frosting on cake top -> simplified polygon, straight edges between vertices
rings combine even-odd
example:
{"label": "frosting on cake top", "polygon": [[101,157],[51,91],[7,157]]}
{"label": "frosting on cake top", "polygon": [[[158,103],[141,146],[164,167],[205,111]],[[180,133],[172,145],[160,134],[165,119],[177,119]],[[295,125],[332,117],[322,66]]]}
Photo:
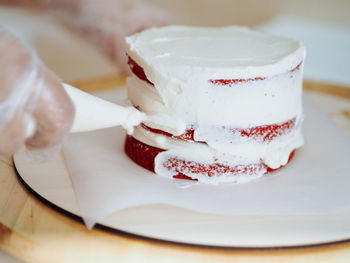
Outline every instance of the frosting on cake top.
{"label": "frosting on cake top", "polygon": [[270,35],[252,30],[246,27],[234,26],[217,28],[203,27],[175,26],[170,26],[166,27],[149,29],[129,37],[126,40],[129,55],[136,60],[144,69],[147,76],[151,81],[155,76],[149,72],[149,67],[156,69],[158,73],[169,74],[180,79],[188,78],[188,74],[194,74],[198,73],[206,79],[237,79],[257,77],[268,77],[289,71],[296,67],[304,58],[305,54],[305,50],[299,41],[287,38]]}

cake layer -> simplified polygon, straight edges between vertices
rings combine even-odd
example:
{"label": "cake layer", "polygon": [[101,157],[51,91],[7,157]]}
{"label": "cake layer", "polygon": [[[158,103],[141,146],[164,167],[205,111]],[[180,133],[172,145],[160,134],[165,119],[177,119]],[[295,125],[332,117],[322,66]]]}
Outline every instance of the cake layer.
{"label": "cake layer", "polygon": [[[227,85],[215,84],[209,81],[203,83],[200,90],[196,85],[191,92],[182,92],[162,95],[158,89],[145,81],[140,79],[134,75],[128,78],[128,98],[132,104],[142,111],[150,115],[157,114],[165,114],[177,121],[182,121],[186,127],[197,126],[227,126],[237,128],[248,128],[279,123],[295,118],[300,121],[302,117],[302,64],[301,67],[297,70],[272,77],[267,79],[236,83]],[[150,128],[157,128],[153,124]]]}
{"label": "cake layer", "polygon": [[190,141],[199,141],[194,138],[204,138],[203,143],[207,140],[210,135],[219,142],[227,143],[231,143],[236,142],[242,139],[252,140],[263,143],[268,143],[277,138],[281,136],[286,135],[292,132],[300,124],[296,124],[296,118],[292,119],[282,123],[276,124],[259,126],[243,129],[235,128],[231,128],[224,126],[214,126],[210,127],[210,131],[206,134],[202,134],[198,135],[196,132],[196,128],[192,127],[186,130],[183,134],[176,136],[161,130],[151,128],[146,125],[141,124],[143,128],[157,134],[160,134],[177,139],[180,139]]}
{"label": "cake layer", "polygon": [[[172,178],[185,179],[209,183],[215,183],[234,182],[238,183],[247,182],[260,177],[268,172],[274,171],[261,162],[246,164],[233,164],[221,163],[216,160],[212,161],[200,162],[189,159],[184,159],[180,156],[172,157],[165,159],[160,163],[157,159],[157,155],[165,150],[142,143],[133,137],[128,135],[125,142],[125,152],[131,159],[139,165],[151,171],[158,171],[158,174]],[[291,160],[294,152],[291,152],[287,162]]]}
{"label": "cake layer", "polygon": [[222,163],[228,163],[231,165],[257,163],[261,162],[268,167],[272,169],[276,169],[286,164],[289,156],[292,151],[300,147],[303,143],[300,127],[296,128],[292,132],[272,141],[269,143],[264,143],[248,140],[238,140],[234,143],[223,143],[212,141],[205,143],[187,141],[170,137],[166,135],[154,133],[140,126],[136,127],[132,136],[139,141],[150,146],[166,150],[158,155],[157,160],[165,159],[172,156],[178,156],[184,159],[196,160],[197,162],[204,163],[214,159],[218,160]]}
{"label": "cake layer", "polygon": [[[132,73],[140,79],[145,81],[154,86],[154,85],[147,77],[145,73],[143,68],[139,65],[129,56],[128,57],[128,64],[130,69]],[[236,84],[239,83],[253,81],[261,80],[265,80],[267,77],[254,77],[256,78],[240,79],[213,79],[209,80],[212,84],[226,85]],[[292,72],[300,69],[302,63],[301,61],[294,69],[290,70],[290,72]]]}

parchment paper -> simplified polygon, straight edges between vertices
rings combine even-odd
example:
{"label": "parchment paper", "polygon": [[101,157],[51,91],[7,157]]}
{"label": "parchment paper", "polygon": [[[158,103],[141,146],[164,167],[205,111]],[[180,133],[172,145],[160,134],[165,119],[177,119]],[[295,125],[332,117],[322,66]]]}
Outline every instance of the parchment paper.
{"label": "parchment paper", "polygon": [[206,185],[183,180],[171,180],[157,176],[137,165],[126,156],[123,149],[125,133],[121,128],[113,128],[92,132],[71,135],[64,147],[64,153],[81,213],[86,225],[90,228],[103,217],[128,207],[150,204],[167,204],[205,213],[240,215],[294,215],[327,214],[341,212],[350,212],[350,139],[326,116],[311,104],[310,100],[306,99],[304,103],[305,113],[305,120],[303,128],[306,143],[295,155],[291,162],[284,168],[269,174],[258,180],[245,184]]}

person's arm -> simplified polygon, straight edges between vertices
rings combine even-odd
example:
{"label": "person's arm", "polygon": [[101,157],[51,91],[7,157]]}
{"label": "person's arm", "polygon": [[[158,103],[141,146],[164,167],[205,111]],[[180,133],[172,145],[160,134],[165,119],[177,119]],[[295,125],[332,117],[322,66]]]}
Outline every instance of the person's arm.
{"label": "person's arm", "polygon": [[[74,116],[74,107],[68,96],[63,88],[59,79],[48,69],[40,61],[36,54],[32,50],[11,34],[0,28],[0,79],[1,83],[0,90],[0,156],[10,156],[15,152],[24,144],[31,150],[35,150],[52,147],[60,143],[65,135],[69,132]],[[27,126],[28,124],[26,120],[29,116],[35,119],[36,123],[36,130],[34,135],[26,139]]]}

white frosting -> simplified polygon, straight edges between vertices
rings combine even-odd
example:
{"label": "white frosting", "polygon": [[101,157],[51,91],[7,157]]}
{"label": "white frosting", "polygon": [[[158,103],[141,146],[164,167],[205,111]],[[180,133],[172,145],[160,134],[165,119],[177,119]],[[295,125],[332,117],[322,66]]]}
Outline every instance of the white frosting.
{"label": "white frosting", "polygon": [[156,84],[161,79],[168,81],[169,78],[187,82],[195,76],[206,80],[211,79],[242,79],[272,76],[292,70],[303,60],[305,51],[299,41],[270,35],[254,31],[244,27],[233,26],[217,28],[178,26],[170,26],[161,28],[152,28],[126,38],[127,52],[143,69],[151,82]]}
{"label": "white frosting", "polygon": [[[196,160],[207,163],[216,158],[232,165],[236,163],[253,163],[262,161],[271,168],[277,168],[287,163],[290,152],[303,144],[300,128],[302,117],[302,75],[305,50],[298,41],[259,33],[244,27],[205,28],[177,26],[171,26],[158,29],[150,29],[126,38],[128,55],[143,68],[147,77],[154,85],[132,75],[128,80],[128,100],[148,115],[164,116],[176,132],[171,134],[178,135],[184,133],[186,128],[195,127],[194,139],[208,144],[180,141],[136,129],[134,136],[144,143],[167,150],[156,157],[156,173],[171,177],[161,164],[168,156],[177,156],[181,159]],[[295,118],[297,129],[269,143],[265,143],[239,138],[232,142],[232,136],[227,136],[214,128],[224,126],[229,129],[243,129],[265,125],[283,123]],[[212,79],[254,79],[226,85],[213,84]],[[229,176],[222,176],[215,179],[193,174],[194,178],[207,182],[231,180]],[[166,127],[154,123],[146,123],[150,127],[167,131]]]}

